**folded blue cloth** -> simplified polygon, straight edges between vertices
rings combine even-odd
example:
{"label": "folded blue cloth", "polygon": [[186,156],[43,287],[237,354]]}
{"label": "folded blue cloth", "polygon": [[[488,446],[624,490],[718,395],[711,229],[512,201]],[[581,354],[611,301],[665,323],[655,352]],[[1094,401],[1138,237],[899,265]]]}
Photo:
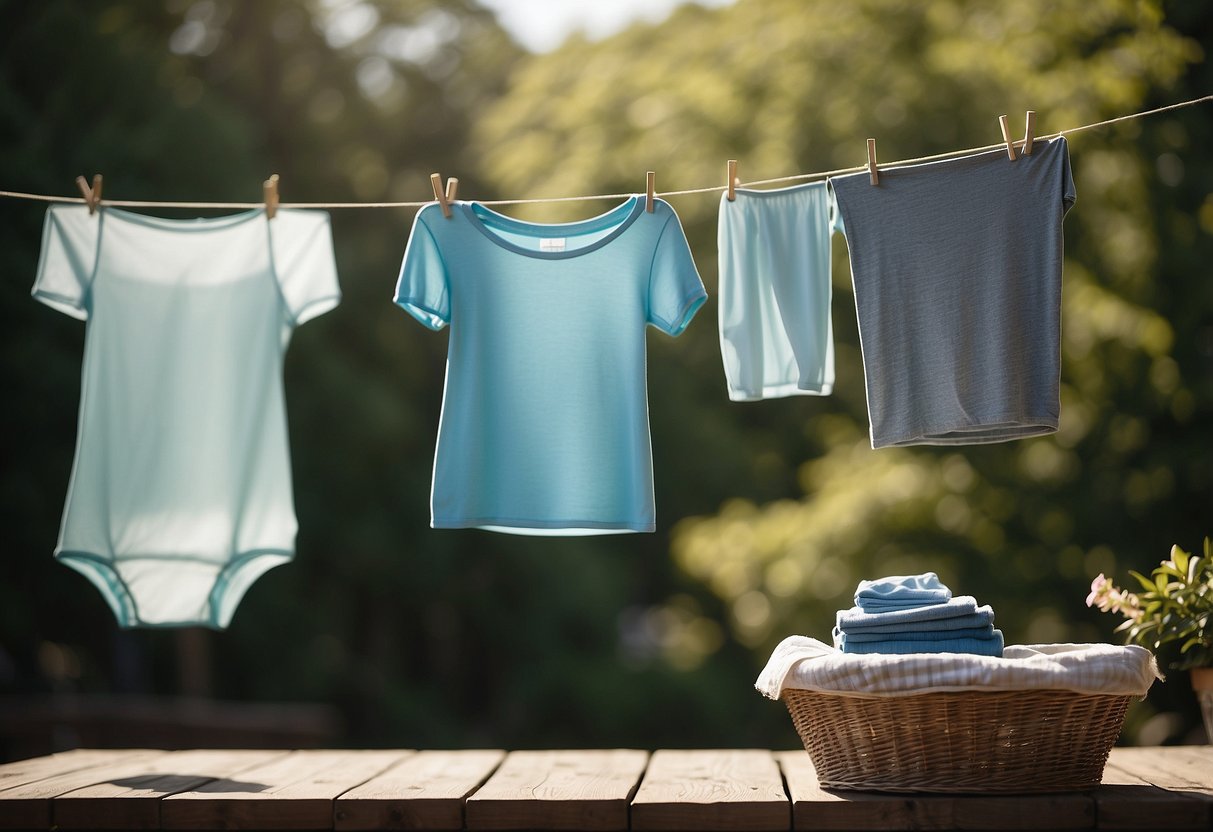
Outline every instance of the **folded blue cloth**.
{"label": "folded blue cloth", "polygon": [[842,632],[863,631],[889,632],[878,628],[890,627],[917,630],[952,629],[985,625],[993,621],[993,611],[987,606],[980,607],[981,614],[988,615],[988,620],[976,620],[966,617],[980,613],[974,597],[969,596],[958,596],[945,603],[877,613],[869,613],[856,606],[837,613],[836,625]]}
{"label": "folded blue cloth", "polygon": [[995,628],[990,638],[945,638],[932,641],[914,641],[894,639],[878,642],[848,643],[841,651],[850,654],[898,654],[921,653],[960,653],[996,657],[1001,657],[1004,645],[1003,633]]}
{"label": "folded blue cloth", "polygon": [[941,583],[935,573],[929,572],[918,575],[892,576],[870,581],[860,581],[854,597],[855,605],[867,612],[880,612],[912,608],[925,605],[945,603],[953,597],[950,589]]}
{"label": "folded blue cloth", "polygon": [[899,634],[911,629],[918,632],[928,632],[951,631],[961,629],[992,627],[994,616],[992,609],[987,605],[979,608],[973,613],[956,617],[914,622],[909,624],[897,622],[859,626],[852,625],[844,630],[836,626],[839,631],[849,634]]}
{"label": "folded blue cloth", "polygon": [[846,633],[834,628],[833,637],[835,646],[842,650],[847,644],[876,643],[890,640],[903,641],[930,641],[944,639],[973,638],[979,639],[992,637],[994,630],[990,623],[983,626],[942,630],[923,631],[902,629],[889,632],[879,632],[863,631]]}

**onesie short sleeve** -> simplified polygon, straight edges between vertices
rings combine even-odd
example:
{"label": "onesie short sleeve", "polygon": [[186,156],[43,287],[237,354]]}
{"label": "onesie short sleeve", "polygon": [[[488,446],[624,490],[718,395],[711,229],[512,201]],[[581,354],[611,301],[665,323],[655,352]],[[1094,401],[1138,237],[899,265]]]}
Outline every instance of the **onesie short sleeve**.
{"label": "onesie short sleeve", "polygon": [[658,202],[668,216],[655,248],[649,280],[648,305],[648,323],[674,337],[683,332],[707,297],[694,263],[689,246],[679,220],[673,209],[663,202]]}
{"label": "onesie short sleeve", "polygon": [[39,301],[74,318],[88,320],[88,294],[95,266],[100,230],[100,214],[90,215],[86,206],[52,205],[45,215],[42,250],[32,294]]}
{"label": "onesie short sleeve", "polygon": [[417,212],[405,252],[396,288],[394,302],[431,330],[439,330],[450,323],[450,306],[447,269],[436,240],[425,218],[432,211],[429,206]]}
{"label": "onesie short sleeve", "polygon": [[268,224],[274,269],[289,316],[296,326],[335,308],[341,297],[336,268],[329,215],[322,211],[281,209]]}

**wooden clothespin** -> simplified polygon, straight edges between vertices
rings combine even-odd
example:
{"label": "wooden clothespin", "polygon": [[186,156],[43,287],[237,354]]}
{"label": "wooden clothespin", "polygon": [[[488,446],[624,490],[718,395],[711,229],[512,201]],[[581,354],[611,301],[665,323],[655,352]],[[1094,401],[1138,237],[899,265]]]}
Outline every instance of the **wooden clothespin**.
{"label": "wooden clothespin", "polygon": [[735,191],[736,187],[739,182],[737,174],[738,170],[738,164],[737,160],[728,160],[727,165],[727,197],[728,201],[735,201]]}
{"label": "wooden clothespin", "polygon": [[95,174],[93,178],[91,189],[86,179],[82,176],[78,176],[75,181],[88,207],[90,215],[94,214],[99,206],[101,199],[103,180],[101,174]]}
{"label": "wooden clothespin", "polygon": [[273,174],[263,182],[263,191],[265,207],[265,211],[267,220],[271,220],[275,217],[279,204],[279,195],[278,190],[279,174]]}
{"label": "wooden clothespin", "polygon": [[1031,155],[1033,148],[1035,124],[1035,111],[1029,110],[1026,113],[1026,123],[1024,143],[1022,151],[1023,155]]}
{"label": "wooden clothespin", "polygon": [[448,203],[454,202],[456,199],[459,181],[458,178],[452,177],[447,179],[445,195]]}
{"label": "wooden clothespin", "polygon": [[1004,142],[1006,146],[1008,156],[1011,161],[1015,161],[1017,157],[1009,130],[1008,119],[1006,115],[1000,115],[999,120]]}
{"label": "wooden clothespin", "polygon": [[435,198],[441,209],[444,217],[449,218],[452,216],[448,200],[446,195],[443,191],[441,174],[434,172],[431,176],[431,182]]}
{"label": "wooden clothespin", "polygon": [[650,213],[654,213],[655,187],[655,171],[646,171],[646,211]]}
{"label": "wooden clothespin", "polygon": [[102,196],[103,179],[101,174],[94,174],[92,185],[93,204],[90,213],[97,208],[100,204]]}
{"label": "wooden clothespin", "polygon": [[874,186],[879,185],[879,177],[876,159],[876,140],[873,138],[867,138],[867,162],[870,184]]}

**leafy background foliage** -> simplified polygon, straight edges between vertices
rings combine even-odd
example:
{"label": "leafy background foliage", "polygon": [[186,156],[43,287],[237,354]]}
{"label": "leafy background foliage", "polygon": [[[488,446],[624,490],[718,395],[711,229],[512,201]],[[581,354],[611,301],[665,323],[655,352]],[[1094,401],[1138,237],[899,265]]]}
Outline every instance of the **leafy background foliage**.
{"label": "leafy background foliage", "polygon": [[[822,636],[861,577],[934,569],[953,588],[993,605],[1010,642],[1111,640],[1111,624],[1082,605],[1092,576],[1150,569],[1176,542],[1191,551],[1210,530],[1213,501],[1213,297],[1208,263],[1213,262],[1213,124],[1207,105],[1071,137],[1078,202],[1066,221],[1061,428],[1057,435],[992,446],[871,450],[845,243],[836,237],[833,280],[838,382],[833,396],[735,405],[724,394],[712,299],[682,338],[650,335],[649,386],[660,526],[656,534],[558,540],[428,530],[427,498],[447,339],[416,326],[388,302],[412,215],[399,209],[333,212],[344,304],[296,333],[285,369],[300,532],[297,561],[260,579],[225,633],[120,632],[92,587],[51,560],[74,444],[83,329],[29,299],[43,211],[34,203],[0,200],[0,326],[4,326],[0,491],[6,574],[0,585],[0,691],[50,697],[66,693],[189,695],[244,702],[328,702],[344,717],[341,741],[370,746],[793,746],[788,718],[750,687],[772,644],[793,631]],[[112,198],[256,200],[265,174],[281,173],[283,200],[425,200],[430,170],[460,176],[462,197],[499,198],[637,191],[652,168],[663,191],[722,183],[725,159],[738,158],[746,181],[862,162],[864,137],[877,136],[881,159],[905,158],[997,141],[997,114],[1036,109],[1044,133],[1210,92],[1211,14],[1200,4],[1098,0],[1028,3],[748,0],[714,11],[686,5],[669,18],[592,44],[576,37],[552,54],[525,55],[473,0],[109,0],[89,4],[0,0],[0,187],[69,194],[74,175],[102,171]],[[1180,674],[1132,712],[1127,740],[1174,741],[1190,734],[1199,716]],[[674,198],[710,295],[715,293],[715,194]],[[551,221],[590,215],[608,204],[520,207],[517,215]],[[1033,217],[1022,217],[1007,233],[1034,233]]]}

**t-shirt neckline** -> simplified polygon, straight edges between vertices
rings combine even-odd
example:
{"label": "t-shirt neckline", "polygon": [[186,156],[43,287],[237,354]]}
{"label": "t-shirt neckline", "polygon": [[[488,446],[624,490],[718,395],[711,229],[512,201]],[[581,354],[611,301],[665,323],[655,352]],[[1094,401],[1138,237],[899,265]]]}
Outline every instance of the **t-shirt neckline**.
{"label": "t-shirt neckline", "polygon": [[[643,204],[635,194],[621,204],[598,216],[569,223],[537,223],[515,219],[499,213],[478,202],[457,202],[455,206],[462,211],[470,224],[496,246],[521,255],[537,259],[568,259],[588,254],[603,247],[621,235],[636,219],[643,209]],[[564,251],[547,251],[530,249],[516,244],[493,232],[494,228],[538,239],[544,238],[569,237],[613,227],[610,233],[587,245]]]}

